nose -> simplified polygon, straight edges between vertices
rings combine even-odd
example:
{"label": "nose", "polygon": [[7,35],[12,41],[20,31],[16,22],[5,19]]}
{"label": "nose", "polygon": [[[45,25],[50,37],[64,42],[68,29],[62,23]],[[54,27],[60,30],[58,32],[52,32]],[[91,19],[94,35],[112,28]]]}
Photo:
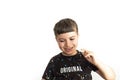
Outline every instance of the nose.
{"label": "nose", "polygon": [[66,47],[70,47],[71,45],[71,43],[68,39],[65,44]]}

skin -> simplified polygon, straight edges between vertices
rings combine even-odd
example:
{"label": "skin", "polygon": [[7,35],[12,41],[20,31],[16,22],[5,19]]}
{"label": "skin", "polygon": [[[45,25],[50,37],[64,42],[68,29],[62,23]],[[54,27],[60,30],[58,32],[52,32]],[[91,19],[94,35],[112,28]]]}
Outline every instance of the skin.
{"label": "skin", "polygon": [[83,56],[91,63],[98,67],[98,71],[95,72],[98,73],[103,79],[108,80],[115,80],[115,73],[112,68],[106,65],[98,59],[92,51],[84,50],[86,49],[81,49]]}
{"label": "skin", "polygon": [[60,49],[63,51],[63,55],[67,56],[71,56],[76,54],[78,52],[76,50],[78,42],[78,36],[76,32],[67,32],[69,33],[64,33],[57,36],[56,39]]}
{"label": "skin", "polygon": [[[78,37],[79,35],[74,31],[72,32],[64,33],[57,36],[56,39],[60,49],[63,51],[63,55],[67,56],[71,56],[76,54],[77,53],[76,50],[78,43]],[[89,51],[85,49],[81,49],[83,56],[91,63],[98,67],[98,71],[96,71],[103,79],[108,80],[115,80],[115,74],[113,70],[108,66],[104,64],[99,60],[96,58],[95,54],[91,51]]]}
{"label": "skin", "polygon": [[[73,31],[74,32],[69,32],[61,34],[56,36],[56,40],[58,44],[60,49],[61,49],[63,53],[62,54],[66,56],[72,56],[76,54],[77,54],[76,47],[77,49],[78,41],[78,36],[77,32]],[[113,70],[108,66],[104,64],[99,60],[98,61],[98,57],[97,59],[95,55],[92,51],[89,51],[85,49],[81,49],[81,51],[83,55],[89,62],[93,64],[97,67],[98,67],[98,70],[95,72],[98,73],[103,79],[108,80],[115,80],[115,74]],[[46,79],[41,79],[44,80]]]}

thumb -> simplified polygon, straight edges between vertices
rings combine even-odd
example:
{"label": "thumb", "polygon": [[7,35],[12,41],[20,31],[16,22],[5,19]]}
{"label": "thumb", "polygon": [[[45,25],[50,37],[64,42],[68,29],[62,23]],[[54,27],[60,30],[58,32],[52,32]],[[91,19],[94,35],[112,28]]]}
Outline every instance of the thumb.
{"label": "thumb", "polygon": [[81,49],[82,54],[85,56],[86,54],[86,50],[85,49]]}

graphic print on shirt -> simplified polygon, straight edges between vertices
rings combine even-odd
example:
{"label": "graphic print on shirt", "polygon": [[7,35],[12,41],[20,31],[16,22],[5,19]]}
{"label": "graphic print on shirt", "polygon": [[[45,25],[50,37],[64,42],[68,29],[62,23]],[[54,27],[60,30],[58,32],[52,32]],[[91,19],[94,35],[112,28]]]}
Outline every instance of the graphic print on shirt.
{"label": "graphic print on shirt", "polygon": [[81,66],[72,66],[70,67],[66,67],[60,68],[60,73],[64,73],[71,72],[83,71],[81,68]]}

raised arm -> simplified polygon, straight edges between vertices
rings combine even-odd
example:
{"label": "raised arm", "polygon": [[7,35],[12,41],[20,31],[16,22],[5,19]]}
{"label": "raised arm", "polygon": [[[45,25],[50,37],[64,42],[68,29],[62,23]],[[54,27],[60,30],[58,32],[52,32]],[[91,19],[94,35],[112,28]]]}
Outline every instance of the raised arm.
{"label": "raised arm", "polygon": [[115,74],[111,67],[108,66],[100,62],[98,65],[95,66],[97,66],[99,70],[97,71],[96,71],[100,76],[106,80],[115,80]]}
{"label": "raised arm", "polygon": [[112,68],[104,64],[99,60],[97,59],[93,52],[83,49],[82,50],[83,56],[91,63],[95,65],[98,69],[98,71],[96,71],[103,79],[108,80],[115,80],[115,73]]}

